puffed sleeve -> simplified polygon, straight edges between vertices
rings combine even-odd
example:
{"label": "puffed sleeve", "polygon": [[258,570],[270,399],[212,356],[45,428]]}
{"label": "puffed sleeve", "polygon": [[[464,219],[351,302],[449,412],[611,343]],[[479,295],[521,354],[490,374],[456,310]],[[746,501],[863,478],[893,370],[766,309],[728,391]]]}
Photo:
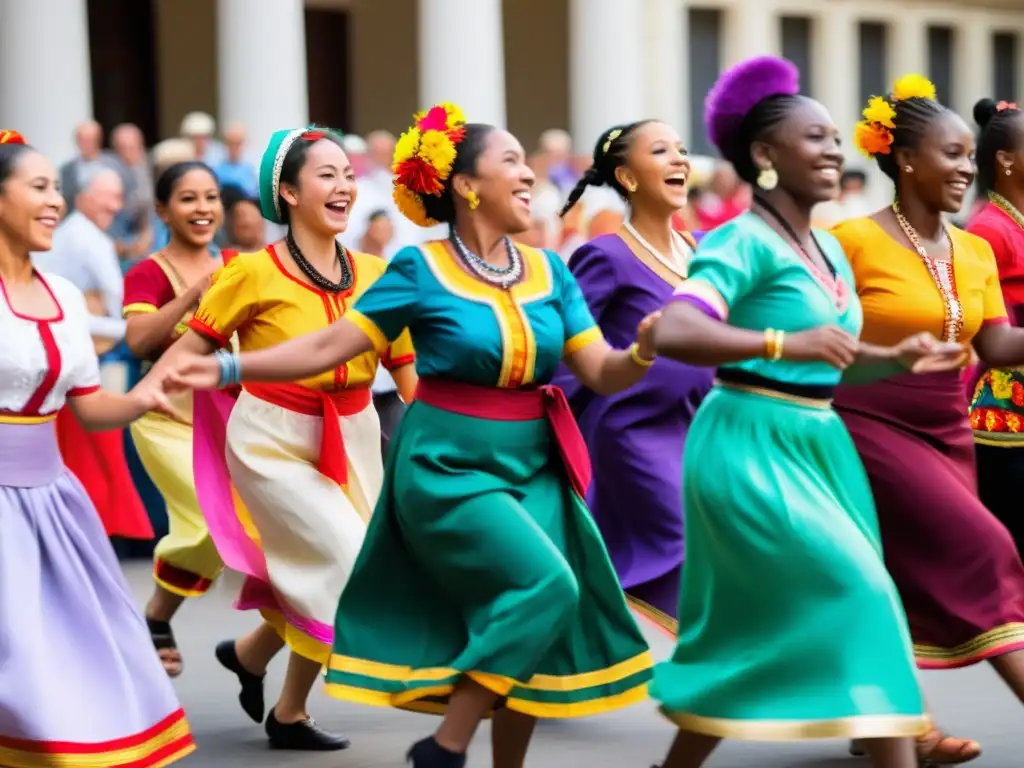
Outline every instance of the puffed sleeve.
{"label": "puffed sleeve", "polygon": [[401,367],[415,362],[415,354],[410,333],[407,327],[395,341],[389,344],[386,353],[380,357],[381,364],[388,370],[391,371]]}
{"label": "puffed sleeve", "polygon": [[243,256],[232,259],[214,274],[209,288],[204,295],[194,315],[188,322],[189,328],[221,347],[229,346],[231,337],[235,331],[256,315],[258,307],[258,275],[254,273],[252,259]]}
{"label": "puffed sleeve", "polygon": [[606,307],[618,288],[618,277],[614,259],[599,246],[590,241],[577,249],[569,259],[568,266],[595,320],[600,324]]}
{"label": "puffed sleeve", "polygon": [[560,301],[560,309],[565,332],[565,338],[562,353],[563,358],[572,355],[594,342],[603,339],[603,335],[584,296],[579,283],[558,255],[550,251],[544,251],[552,270]]}
{"label": "puffed sleeve", "polygon": [[[344,318],[354,324],[367,334],[381,358],[399,356],[399,348],[388,352],[389,343],[393,343],[404,350],[403,332],[416,321],[420,307],[419,272],[423,259],[418,248],[410,246],[399,251],[393,258],[382,276],[377,280],[359,297],[354,306],[345,313]],[[411,354],[411,340],[408,349]]]}
{"label": "puffed sleeve", "polygon": [[996,258],[989,243],[977,237],[974,241],[984,265],[985,286],[983,297],[983,326],[1008,323],[1009,321],[1000,282]]}
{"label": "puffed sleeve", "polygon": [[141,261],[130,269],[124,277],[124,290],[122,314],[126,318],[134,314],[154,312],[175,298],[174,289],[163,270],[151,257]]}
{"label": "puffed sleeve", "polygon": [[730,308],[745,297],[759,281],[762,270],[758,262],[760,255],[756,239],[745,231],[738,221],[732,221],[710,232],[701,240],[689,268],[688,278],[679,285],[673,296],[673,301],[684,301],[693,304],[710,315],[724,321],[728,318]]}

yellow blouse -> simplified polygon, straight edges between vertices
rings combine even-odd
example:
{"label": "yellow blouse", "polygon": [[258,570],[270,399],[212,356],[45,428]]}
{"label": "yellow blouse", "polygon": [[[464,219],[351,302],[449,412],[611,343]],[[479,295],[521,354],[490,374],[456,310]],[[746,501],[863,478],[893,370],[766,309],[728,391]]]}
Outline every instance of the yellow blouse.
{"label": "yellow blouse", "polygon": [[[376,256],[350,251],[353,275],[352,286],[346,291],[336,294],[325,292],[298,279],[287,270],[272,245],[261,251],[236,255],[215,274],[211,285],[189,323],[189,327],[220,346],[227,346],[233,333],[237,333],[239,350],[246,351],[272,347],[297,336],[325,328],[343,316],[359,296],[383,274],[386,268],[386,262]],[[337,390],[369,387],[376,375],[378,360],[390,370],[412,363],[415,359],[410,336],[406,328],[379,359],[375,350],[362,354],[336,369],[296,383],[311,389],[328,392]]]}
{"label": "yellow blouse", "polygon": [[[853,269],[857,293],[861,301],[864,315],[864,326],[861,338],[868,343],[893,346],[912,334],[928,331],[940,339],[944,336],[945,302],[926,265],[917,253],[897,242],[874,220],[864,217],[845,221],[832,229],[832,233],[840,242]],[[969,342],[985,324],[1005,322],[1006,314],[993,250],[985,240],[955,227],[948,227],[953,244],[953,267],[956,291],[963,308],[963,328],[958,341]]]}

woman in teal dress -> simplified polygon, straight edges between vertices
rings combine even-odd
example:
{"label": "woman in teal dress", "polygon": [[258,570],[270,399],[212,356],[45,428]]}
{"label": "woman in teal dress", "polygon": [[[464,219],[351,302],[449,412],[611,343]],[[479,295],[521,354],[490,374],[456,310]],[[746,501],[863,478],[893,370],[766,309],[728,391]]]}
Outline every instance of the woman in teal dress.
{"label": "woman in teal dress", "polygon": [[831,390],[841,379],[870,380],[913,368],[955,367],[963,354],[957,345],[941,345],[929,336],[913,337],[894,349],[857,343],[862,317],[850,267],[837,240],[809,225],[812,207],[835,196],[843,162],[834,125],[822,105],[799,95],[796,68],[778,59],[759,57],[725,74],[708,97],[708,134],[744,180],[757,186],[752,211],[709,233],[700,244],[688,275],[655,329],[660,354],[695,365],[718,366],[717,384],[699,409],[690,430],[683,467],[687,552],[681,592],[678,645],[671,659],[657,667],[651,693],[680,731],[663,768],[700,767],[722,738],[766,740],[861,737],[878,768],[908,768],[917,764],[913,737],[928,730],[907,627],[899,597],[884,565],[871,492],[849,435],[830,405]]}
{"label": "woman in teal dress", "polygon": [[399,251],[384,274],[332,328],[261,352],[184,360],[165,386],[214,387],[236,380],[289,381],[332,368],[411,329],[421,386],[392,441],[382,493],[353,573],[340,600],[327,682],[329,694],[348,701],[446,714],[435,736],[415,744],[408,755],[415,768],[465,766],[465,752],[480,720],[494,711],[493,750],[497,768],[522,767],[535,718],[572,718],[604,712],[644,700],[653,663],[583,497],[589,477],[586,449],[561,390],[547,386],[563,359],[590,389],[610,394],[638,382],[652,362],[649,317],[629,350],[612,350],[603,339],[573,277],[557,255],[515,244],[508,237],[530,228],[529,193],[534,181],[518,140],[502,130],[464,122],[456,107],[444,104],[422,115],[396,148],[396,200],[419,225],[451,224],[450,239]]}

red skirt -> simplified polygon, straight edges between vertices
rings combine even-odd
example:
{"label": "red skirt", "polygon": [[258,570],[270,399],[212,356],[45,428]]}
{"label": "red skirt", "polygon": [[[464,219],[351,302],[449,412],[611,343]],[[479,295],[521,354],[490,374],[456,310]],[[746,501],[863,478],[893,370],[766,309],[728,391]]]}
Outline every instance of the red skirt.
{"label": "red skirt", "polygon": [[1009,531],[984,507],[978,496],[973,437],[967,414],[968,404],[962,377],[957,371],[937,374],[900,376],[867,386],[839,387],[834,402],[853,439],[868,474],[876,504],[887,566],[899,590],[907,613],[919,668],[934,669],[961,667],[1024,647],[1024,566]]}
{"label": "red skirt", "polygon": [[99,514],[108,536],[130,539],[149,540],[154,538],[154,533],[146,510],[132,479],[124,453],[123,430],[100,432],[89,432],[84,429],[68,407],[59,412],[56,421],[57,436],[64,463],[81,482]]}

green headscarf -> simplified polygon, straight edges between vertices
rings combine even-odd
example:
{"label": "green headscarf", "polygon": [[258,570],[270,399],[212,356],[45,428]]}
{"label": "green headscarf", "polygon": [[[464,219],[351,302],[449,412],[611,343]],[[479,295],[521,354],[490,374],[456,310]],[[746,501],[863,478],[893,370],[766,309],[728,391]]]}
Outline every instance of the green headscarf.
{"label": "green headscarf", "polygon": [[285,158],[296,141],[306,138],[305,133],[320,134],[314,138],[308,137],[312,142],[329,135],[340,139],[340,132],[314,125],[303,128],[287,129],[276,131],[271,137],[261,161],[259,177],[259,195],[261,212],[265,219],[277,224],[284,224],[283,212],[280,207],[280,175]]}

